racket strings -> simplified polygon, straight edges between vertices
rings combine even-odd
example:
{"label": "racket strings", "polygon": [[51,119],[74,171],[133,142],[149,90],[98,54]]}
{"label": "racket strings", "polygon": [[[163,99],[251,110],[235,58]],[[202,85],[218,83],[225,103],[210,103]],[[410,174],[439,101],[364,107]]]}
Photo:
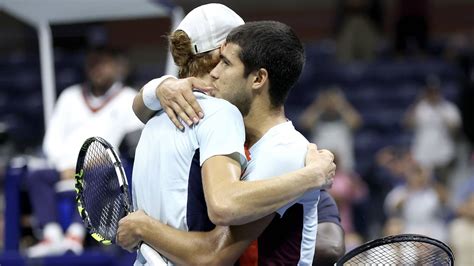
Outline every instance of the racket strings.
{"label": "racket strings", "polygon": [[90,225],[89,226],[91,233],[97,233],[108,239],[114,240],[118,226],[118,221],[126,214],[126,210],[123,197],[118,179],[113,162],[107,154],[106,148],[99,143],[93,142],[90,146],[84,160],[84,178],[84,188],[83,193],[84,207],[87,211]]}
{"label": "racket strings", "polygon": [[428,243],[411,241],[406,241],[404,242],[395,242],[375,247],[359,254],[344,263],[344,265],[451,265],[451,261],[450,258],[446,252],[440,248]]}

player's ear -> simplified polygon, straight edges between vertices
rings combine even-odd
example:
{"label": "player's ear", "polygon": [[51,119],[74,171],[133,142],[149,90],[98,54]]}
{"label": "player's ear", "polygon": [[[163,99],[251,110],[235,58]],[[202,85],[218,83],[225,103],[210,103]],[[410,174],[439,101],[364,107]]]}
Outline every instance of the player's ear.
{"label": "player's ear", "polygon": [[260,68],[254,72],[252,83],[252,88],[255,89],[259,89],[265,86],[265,85],[268,81],[268,71],[264,68]]}

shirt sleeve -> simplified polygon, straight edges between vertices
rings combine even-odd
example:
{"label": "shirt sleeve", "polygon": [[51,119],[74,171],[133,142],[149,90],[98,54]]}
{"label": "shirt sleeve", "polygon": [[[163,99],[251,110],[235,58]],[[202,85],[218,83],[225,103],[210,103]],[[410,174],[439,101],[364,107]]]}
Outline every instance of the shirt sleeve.
{"label": "shirt sleeve", "polygon": [[[267,179],[289,173],[304,167],[305,157],[307,149],[306,147],[307,143],[283,143],[276,146],[271,150],[266,151],[265,161],[259,161],[259,163],[263,163],[264,167],[259,166],[257,171],[253,171],[247,178],[248,181]],[[319,190],[313,190],[307,192],[301,197],[295,201],[288,204],[276,211],[281,216],[283,216],[287,209],[297,202],[311,204],[318,201],[319,197]]]}
{"label": "shirt sleeve", "polygon": [[305,193],[305,194],[295,201],[289,203],[277,210],[276,212],[282,217],[289,208],[295,204],[298,203],[302,204],[304,206],[318,205],[319,200],[320,196],[320,191],[319,189],[315,189]]}
{"label": "shirt sleeve", "polygon": [[325,190],[321,190],[320,195],[320,199],[318,205],[318,223],[328,222],[337,224],[341,226],[341,221],[339,213],[338,208],[334,200],[329,193]]}
{"label": "shirt sleeve", "polygon": [[210,157],[218,155],[226,155],[230,156],[241,164],[242,168],[246,167],[247,162],[244,149],[245,131],[242,117],[237,108],[229,103],[221,105],[223,106],[210,114],[206,115],[204,119],[200,121],[196,127],[197,137],[200,149],[200,166]]}

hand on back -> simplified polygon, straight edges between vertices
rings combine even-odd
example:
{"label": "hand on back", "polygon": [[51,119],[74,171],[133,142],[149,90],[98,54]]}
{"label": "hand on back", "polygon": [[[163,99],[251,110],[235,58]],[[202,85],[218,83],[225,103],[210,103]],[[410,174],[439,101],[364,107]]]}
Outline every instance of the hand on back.
{"label": "hand on back", "polygon": [[205,82],[197,78],[189,77],[190,78],[178,79],[168,79],[164,81],[157,91],[157,95],[164,110],[176,127],[182,130],[184,129],[182,122],[183,121],[189,126],[198,123],[199,121],[204,115],[203,111],[199,105],[193,93],[193,88],[207,93],[213,90]]}
{"label": "hand on back", "polygon": [[314,186],[321,189],[330,188],[332,185],[336,169],[336,165],[334,162],[334,155],[329,151],[325,149],[319,150],[315,144],[308,144],[308,149],[305,161],[305,167],[309,170],[310,174],[314,179]]}

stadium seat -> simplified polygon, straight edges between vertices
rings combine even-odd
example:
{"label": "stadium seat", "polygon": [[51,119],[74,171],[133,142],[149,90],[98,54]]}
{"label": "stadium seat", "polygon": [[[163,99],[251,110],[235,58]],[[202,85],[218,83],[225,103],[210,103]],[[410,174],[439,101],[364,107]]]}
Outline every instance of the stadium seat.
{"label": "stadium seat", "polygon": [[[28,170],[28,163],[30,160],[26,157],[16,157],[9,162],[5,177],[5,200],[6,204],[5,209],[5,232],[4,247],[5,251],[18,251],[21,234],[20,229],[20,217],[22,213],[22,201],[27,199],[20,197],[20,191],[24,189],[24,180]],[[71,222],[71,216],[72,212],[77,211],[76,204],[70,200],[71,193],[75,195],[74,186],[74,180],[62,181],[57,184],[55,188],[58,196],[57,205],[59,222],[64,230]],[[131,180],[133,163],[126,159],[122,159],[123,166],[129,182],[131,192]]]}

